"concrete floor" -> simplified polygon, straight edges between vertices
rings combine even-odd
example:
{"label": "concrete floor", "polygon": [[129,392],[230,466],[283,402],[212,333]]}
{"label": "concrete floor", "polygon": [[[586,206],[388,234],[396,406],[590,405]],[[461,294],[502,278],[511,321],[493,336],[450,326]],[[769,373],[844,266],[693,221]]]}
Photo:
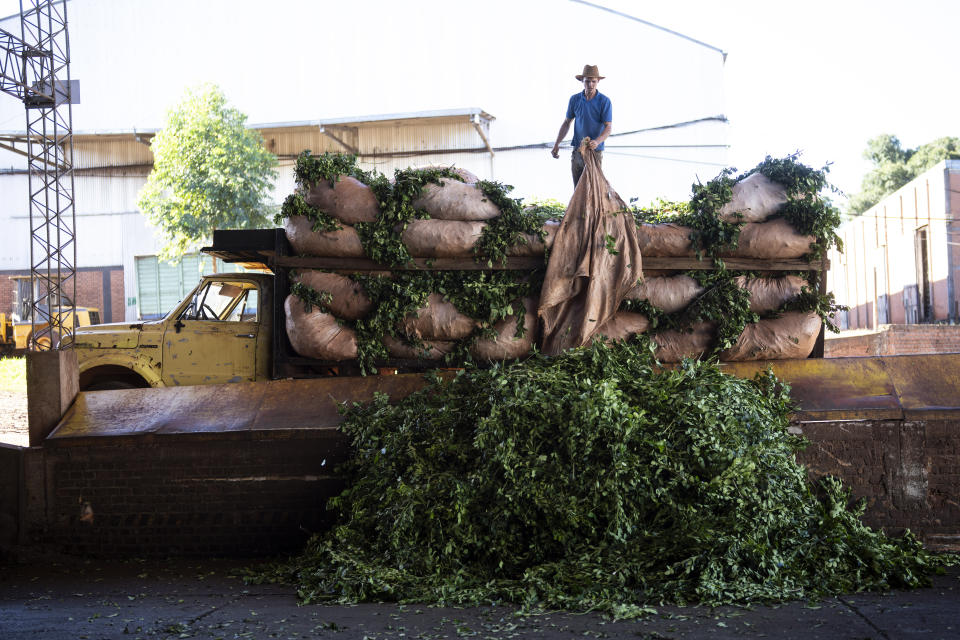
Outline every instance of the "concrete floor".
{"label": "concrete floor", "polygon": [[15,640],[41,638],[48,640],[195,638],[324,638],[351,639],[424,638],[622,638],[656,640],[671,638],[778,638],[874,640],[909,638],[943,640],[960,638],[960,567],[934,579],[934,587],[907,592],[856,594],[813,603],[797,602],[771,607],[709,609],[701,607],[661,607],[646,620],[613,622],[597,614],[570,614],[558,612],[520,618],[511,607],[440,608],[421,605],[367,604],[352,606],[298,606],[293,588],[280,585],[247,585],[236,575],[253,561],[237,560],[147,560],[103,561],[37,554],[0,566],[0,639]]}

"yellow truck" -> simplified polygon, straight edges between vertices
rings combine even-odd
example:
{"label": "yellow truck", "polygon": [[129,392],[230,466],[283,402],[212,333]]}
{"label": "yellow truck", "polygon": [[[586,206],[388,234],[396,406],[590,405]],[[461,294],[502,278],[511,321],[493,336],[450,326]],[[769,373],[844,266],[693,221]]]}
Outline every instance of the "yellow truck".
{"label": "yellow truck", "polygon": [[71,346],[77,352],[81,390],[92,390],[208,384],[262,380],[291,377],[315,377],[341,371],[343,364],[323,362],[299,357],[292,350],[284,329],[283,303],[288,291],[287,270],[277,264],[277,256],[288,256],[289,248],[283,229],[216,231],[213,246],[203,250],[226,261],[258,265],[263,271],[206,275],[184,299],[160,320],[79,327],[63,346]]}
{"label": "yellow truck", "polygon": [[249,381],[270,378],[271,311],[273,275],[260,273],[232,273],[205,276],[193,291],[162,319],[147,322],[106,324],[79,328],[74,332],[72,345],[78,357],[81,390],[155,387]]}
{"label": "yellow truck", "polygon": [[[49,324],[34,320],[30,306],[31,277],[27,275],[9,277],[15,281],[14,292],[13,313],[0,313],[0,354],[6,355],[22,353],[28,349],[36,336],[36,350],[47,350],[56,347],[60,339],[59,333],[39,335]],[[74,313],[63,316],[60,326],[74,330],[78,327],[99,324],[101,318],[99,308],[78,306],[74,308]],[[69,308],[74,306],[71,299],[64,294],[61,305],[57,299],[51,300],[46,296],[41,297],[39,306],[43,309],[49,309],[52,301],[54,308]]]}

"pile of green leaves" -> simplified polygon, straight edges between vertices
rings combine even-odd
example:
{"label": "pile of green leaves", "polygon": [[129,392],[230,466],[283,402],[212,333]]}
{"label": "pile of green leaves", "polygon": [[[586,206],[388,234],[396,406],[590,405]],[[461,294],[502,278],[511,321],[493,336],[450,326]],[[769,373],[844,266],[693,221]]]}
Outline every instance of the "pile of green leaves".
{"label": "pile of green leaves", "polygon": [[303,554],[262,574],[258,579],[293,582],[303,602],[412,601],[449,605],[512,602],[526,609],[602,610],[619,617],[642,615],[658,602],[719,604],[783,600],[844,592],[924,585],[939,563],[910,535],[894,540],[861,524],[862,505],[850,509],[848,493],[833,479],[814,487],[794,456],[802,441],[788,433],[789,391],[768,372],[750,381],[731,377],[705,362],[687,361],[674,370],[658,369],[647,344],[595,344],[550,358],[538,356],[514,365],[462,372],[450,380],[433,379],[425,389],[393,404],[385,395],[348,411],[342,429],[353,442],[354,457],[344,468],[349,487],[331,503],[340,519],[330,532],[312,538]]}
{"label": "pile of green leaves", "polygon": [[[542,271],[532,272],[503,271],[398,271],[389,276],[354,274],[349,277],[360,284],[372,303],[372,311],[357,321],[340,321],[356,331],[360,372],[377,372],[376,363],[391,358],[382,339],[389,334],[416,346],[423,344],[414,337],[403,335],[399,327],[402,320],[425,306],[430,293],[441,294],[462,313],[478,321],[479,326],[471,335],[459,341],[453,352],[447,356],[447,362],[470,362],[469,347],[477,338],[494,338],[493,324],[511,317],[517,317],[517,338],[524,335],[525,308],[520,301],[528,296],[538,297],[543,275]],[[324,311],[330,300],[330,294],[296,282],[290,291],[309,307],[316,306]]]}

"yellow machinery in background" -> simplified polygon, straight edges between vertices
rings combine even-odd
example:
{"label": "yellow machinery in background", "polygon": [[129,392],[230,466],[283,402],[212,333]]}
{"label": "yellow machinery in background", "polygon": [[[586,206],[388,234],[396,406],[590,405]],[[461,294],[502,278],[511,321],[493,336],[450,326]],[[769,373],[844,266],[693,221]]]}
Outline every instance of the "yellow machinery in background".
{"label": "yellow machinery in background", "polygon": [[[47,322],[33,322],[31,306],[31,278],[27,275],[10,277],[15,282],[12,313],[0,313],[0,354],[7,354],[26,350],[30,347],[35,335],[47,327]],[[101,320],[100,310],[96,308],[76,306],[73,313],[63,316],[59,325],[72,331],[75,327],[100,324]],[[40,299],[40,306],[44,307],[69,309],[73,307],[73,303],[67,296],[62,296],[62,300],[49,300],[43,295]],[[38,350],[47,350],[57,347],[60,336],[56,334],[40,336],[34,348]]]}

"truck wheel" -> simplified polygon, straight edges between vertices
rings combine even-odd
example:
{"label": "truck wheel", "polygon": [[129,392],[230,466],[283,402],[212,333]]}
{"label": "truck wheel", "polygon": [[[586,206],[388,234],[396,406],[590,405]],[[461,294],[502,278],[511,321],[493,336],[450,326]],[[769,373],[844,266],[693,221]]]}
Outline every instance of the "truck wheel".
{"label": "truck wheel", "polygon": [[28,339],[28,345],[31,345],[31,348],[38,351],[48,351],[59,346],[59,332],[51,332],[37,338],[32,332]]}

